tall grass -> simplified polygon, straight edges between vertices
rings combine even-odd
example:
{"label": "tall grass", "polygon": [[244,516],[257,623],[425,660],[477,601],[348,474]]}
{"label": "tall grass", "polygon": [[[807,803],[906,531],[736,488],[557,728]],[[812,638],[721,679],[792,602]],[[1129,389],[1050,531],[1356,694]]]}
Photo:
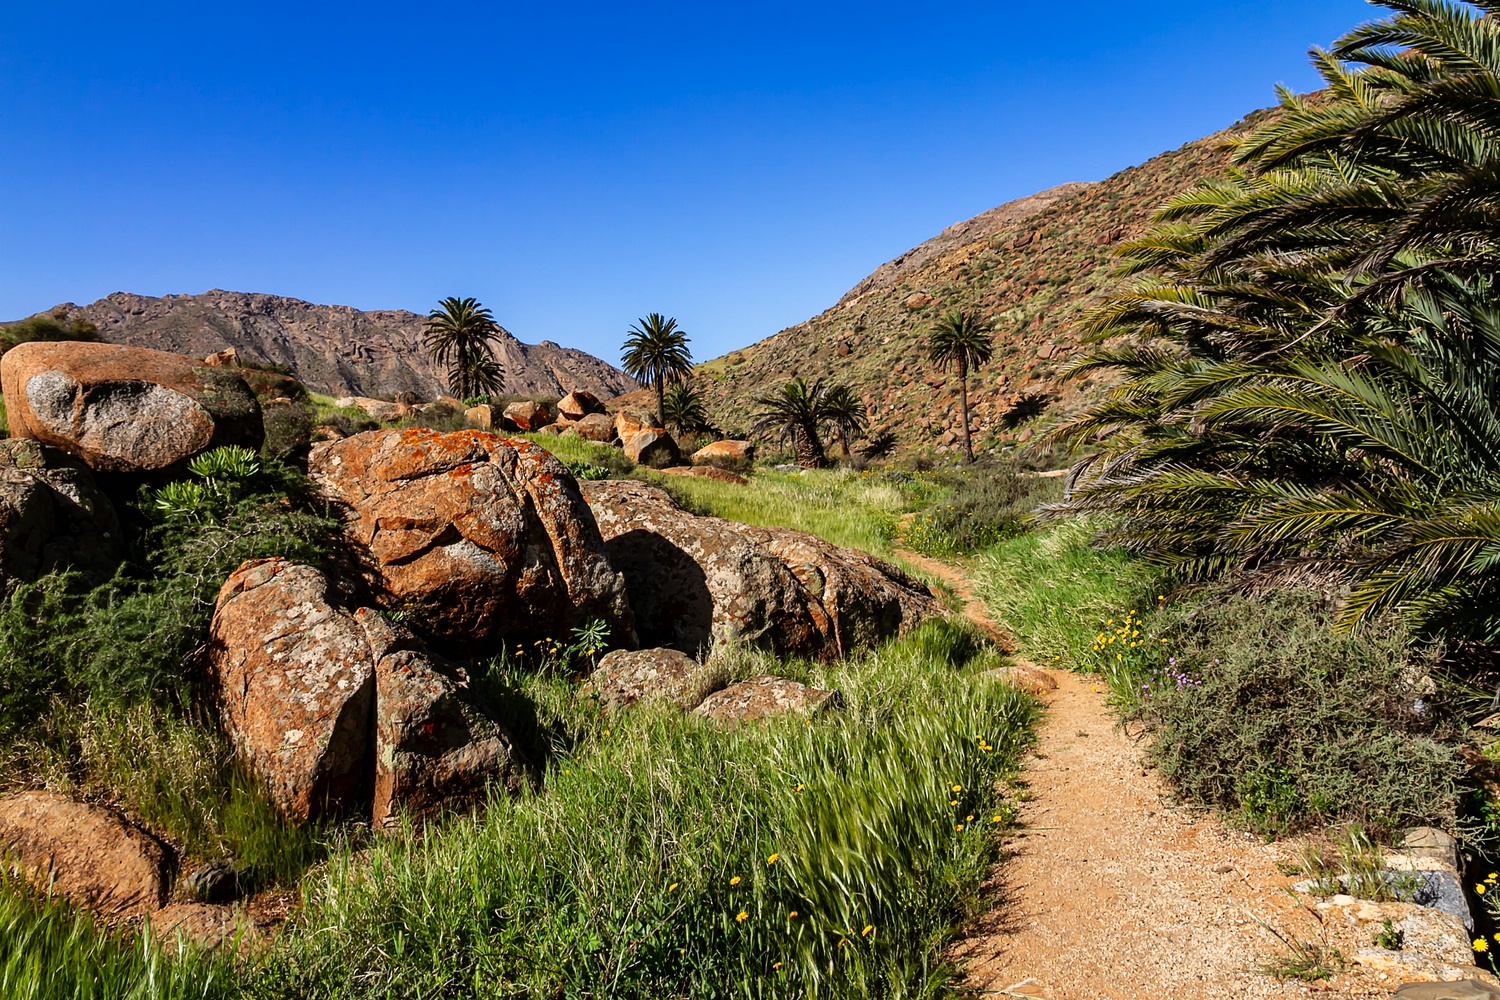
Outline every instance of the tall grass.
{"label": "tall grass", "polygon": [[1091,645],[1102,623],[1138,602],[1153,598],[1154,572],[1119,549],[1101,549],[1092,544],[1098,528],[1084,519],[1061,523],[1005,540],[985,551],[972,567],[978,590],[994,617],[1018,636],[1024,651],[1033,657],[1079,669],[1092,667]]}
{"label": "tall grass", "polygon": [[899,514],[913,507],[913,494],[903,483],[876,472],[858,472],[847,469],[808,470],[801,473],[784,473],[762,469],[755,472],[749,487],[702,478],[652,476],[651,482],[687,496],[695,510],[751,525],[791,528],[816,534],[834,543],[884,555],[891,553]]}
{"label": "tall grass", "polygon": [[524,681],[535,704],[583,739],[551,762],[542,791],[492,803],[480,817],[381,841],[365,854],[340,853],[307,885],[308,906],[270,960],[245,986],[255,997],[804,997],[934,996],[943,991],[942,942],[971,907],[1008,815],[1000,791],[1029,735],[1032,705],[1022,694],[973,677],[991,657],[956,625],[936,621],[877,652],[830,671],[805,663],[800,669],[844,692],[848,708],[810,722],[799,718],[726,732],[672,713],[640,711],[610,720],[572,697],[566,681],[534,676]]}
{"label": "tall grass", "polygon": [[0,865],[0,995],[9,1000],[187,1000],[228,996],[227,969],[188,948],[164,948],[145,938],[102,928],[86,915],[58,901],[38,899],[6,868]]}

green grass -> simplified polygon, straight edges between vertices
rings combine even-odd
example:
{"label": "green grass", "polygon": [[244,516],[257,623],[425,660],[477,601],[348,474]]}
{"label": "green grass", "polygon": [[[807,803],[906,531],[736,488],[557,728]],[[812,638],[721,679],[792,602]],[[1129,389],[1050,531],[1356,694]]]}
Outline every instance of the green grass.
{"label": "green grass", "polygon": [[259,997],[533,997],[942,996],[947,973],[940,951],[953,927],[970,912],[1009,813],[1001,794],[1028,736],[1033,706],[1022,694],[970,676],[994,661],[960,626],[937,621],[878,651],[832,670],[805,663],[793,669],[841,690],[849,705],[808,725],[798,718],[726,733],[679,715],[641,710],[611,721],[575,698],[569,682],[535,674],[513,676],[558,742],[542,792],[495,803],[480,817],[381,841],[362,854],[339,853],[307,887],[309,906],[267,964],[250,975],[248,994]]}
{"label": "green grass", "polygon": [[1101,550],[1092,544],[1097,528],[1081,520],[1052,525],[1006,540],[984,551],[971,567],[978,592],[993,615],[1016,635],[1024,652],[1038,661],[1091,670],[1095,663],[1090,651],[1095,636],[1106,620],[1132,608],[1138,602],[1151,599],[1155,573],[1119,550]]}
{"label": "green grass", "polygon": [[10,1000],[185,1000],[226,996],[228,970],[194,952],[170,946],[160,948],[128,933],[113,933],[95,924],[88,916],[57,901],[36,899],[8,870],[0,866],[0,995]]}
{"label": "green grass", "polygon": [[[999,661],[966,627],[939,620],[844,665],[778,664],[753,651],[739,650],[736,675],[775,669],[841,690],[847,705],[810,723],[792,718],[726,732],[677,713],[644,709],[608,719],[562,675],[496,669],[485,685],[508,687],[536,713],[530,730],[545,743],[546,772],[540,790],[494,801],[480,814],[381,838],[364,849],[342,848],[304,880],[306,906],[269,952],[232,969],[195,960],[173,965],[139,944],[73,924],[62,909],[31,903],[11,885],[0,889],[0,968],[17,968],[39,983],[37,955],[64,971],[62,994],[79,997],[222,995],[253,998],[726,997],[932,997],[952,995],[942,946],[978,905],[978,891],[1012,815],[1005,794],[1029,735],[1035,706],[1024,694],[976,676]],[[115,991],[153,963],[165,986],[159,993]]]}
{"label": "green grass", "polygon": [[771,527],[787,527],[816,534],[838,545],[850,546],[881,555],[891,554],[898,516],[916,503],[911,486],[877,472],[858,472],[846,469],[809,470],[799,474],[757,468],[749,487],[694,477],[669,477],[651,474],[650,481],[687,498],[695,510],[743,523]]}

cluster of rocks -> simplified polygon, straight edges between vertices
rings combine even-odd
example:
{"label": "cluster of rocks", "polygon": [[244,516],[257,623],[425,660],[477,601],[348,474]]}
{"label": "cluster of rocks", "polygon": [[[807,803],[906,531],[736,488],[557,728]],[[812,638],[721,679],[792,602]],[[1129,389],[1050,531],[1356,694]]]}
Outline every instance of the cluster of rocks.
{"label": "cluster of rocks", "polygon": [[[631,481],[578,483],[560,461],[536,444],[479,430],[444,432],[415,427],[371,431],[316,444],[308,456],[309,477],[345,518],[351,557],[337,579],[318,567],[262,559],[239,566],[220,590],[205,652],[219,723],[240,759],[262,778],[279,810],[299,821],[326,813],[364,817],[375,823],[477,801],[492,785],[515,786],[527,773],[513,740],[474,691],[460,664],[602,623],[610,647],[654,647],[705,660],[732,644],[755,644],[784,655],[833,660],[944,612],[924,587],[886,563],[796,531],[755,528],[684,512],[663,492]],[[108,574],[120,552],[118,518],[95,477],[173,475],[195,454],[221,444],[259,445],[260,406],[228,357],[193,359],[111,344],[23,344],[0,359],[13,439],[0,448],[0,569],[22,579],[67,566]],[[595,396],[576,391],[559,402],[555,416],[538,403],[512,404],[501,421],[531,430],[541,426],[618,440],[642,461],[677,450],[669,435],[627,410],[608,416]],[[751,717],[829,700],[782,680],[761,678],[742,691],[695,690],[690,708],[707,718]],[[701,452],[704,462],[747,460],[745,442],[718,442]]]}
{"label": "cluster of rocks", "polygon": [[632,651],[616,650],[602,658],[580,691],[583,695],[597,698],[606,712],[616,712],[637,704],[667,704],[723,726],[731,726],[794,713],[810,716],[841,705],[841,696],[835,691],[814,688],[786,678],[764,675],[726,686],[714,672],[683,652],[665,647]]}

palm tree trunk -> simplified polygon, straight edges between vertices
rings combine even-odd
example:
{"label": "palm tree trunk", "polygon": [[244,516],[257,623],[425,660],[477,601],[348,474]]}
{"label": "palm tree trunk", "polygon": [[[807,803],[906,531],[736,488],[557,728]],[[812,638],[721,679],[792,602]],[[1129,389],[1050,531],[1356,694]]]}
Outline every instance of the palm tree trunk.
{"label": "palm tree trunk", "polygon": [[963,359],[960,359],[959,366],[961,398],[960,396],[962,428],[965,454],[967,463],[972,464],[975,460],[971,441],[969,411],[967,395],[967,366]]}
{"label": "palm tree trunk", "polygon": [[797,464],[804,468],[821,468],[825,463],[822,445],[815,427],[801,427],[797,436]]}
{"label": "palm tree trunk", "polygon": [[658,426],[665,427],[664,386],[664,379],[659,373],[655,381],[656,409]]}

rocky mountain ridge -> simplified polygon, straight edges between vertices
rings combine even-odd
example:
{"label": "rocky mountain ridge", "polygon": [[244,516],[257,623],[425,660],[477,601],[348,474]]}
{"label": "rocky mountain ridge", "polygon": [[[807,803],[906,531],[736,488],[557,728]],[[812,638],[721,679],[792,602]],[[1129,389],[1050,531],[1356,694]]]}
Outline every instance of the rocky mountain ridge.
{"label": "rocky mountain ridge", "polygon": [[698,366],[693,376],[707,397],[711,419],[731,434],[744,431],[753,408],[747,402],[793,376],[847,382],[863,395],[873,432],[892,431],[903,451],[952,451],[959,441],[957,377],[925,360],[925,339],[934,322],[948,309],[974,308],[991,321],[995,340],[994,360],[970,376],[971,422],[977,448],[1004,453],[1031,440],[1042,426],[1075,409],[1108,385],[1099,378],[1062,382],[1059,376],[1081,345],[1085,316],[1129,280],[1117,274],[1112,246],[1145,230],[1155,210],[1170,198],[1226,170],[1230,156],[1225,144],[1275,112],[1257,111],[1226,130],[1158,156],[1097,183],[1070,183],[1006,204],[954,226],[875,270],[823,313],[754,344]]}
{"label": "rocky mountain ridge", "polygon": [[[202,294],[153,297],[117,292],[84,306],[65,303],[48,312],[94,323],[104,341],[201,357],[233,346],[243,359],[284,365],[314,390],[334,395],[388,397],[411,391],[429,400],[447,391],[444,373],[421,348],[424,316],[405,310],[361,311],[348,306],[320,305],[277,295],[211,290]],[[548,342],[528,346],[503,329],[496,356],[505,367],[505,391],[514,395],[560,395],[583,389],[605,398],[636,389],[637,383],[616,368],[585,352]]]}

